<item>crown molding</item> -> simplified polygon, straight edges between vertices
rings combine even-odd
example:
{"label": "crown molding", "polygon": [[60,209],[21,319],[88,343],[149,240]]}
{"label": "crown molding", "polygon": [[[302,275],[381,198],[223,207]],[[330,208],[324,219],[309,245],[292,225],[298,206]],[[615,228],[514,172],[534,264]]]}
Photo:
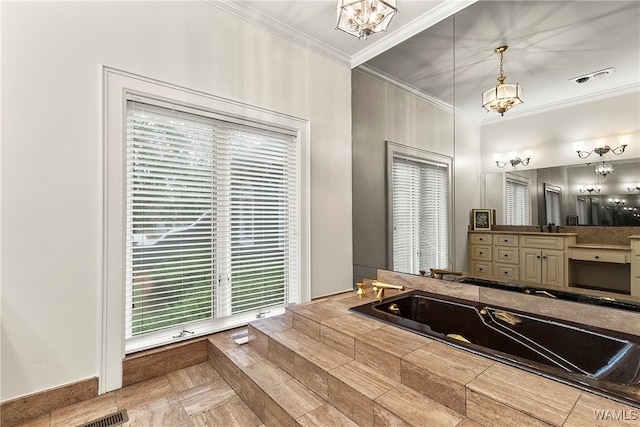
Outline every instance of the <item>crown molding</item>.
{"label": "crown molding", "polygon": [[351,62],[350,56],[308,35],[266,15],[259,11],[239,1],[202,0],[206,3],[240,18],[248,22],[295,43],[312,51],[335,61],[342,65],[350,66]]}
{"label": "crown molding", "polygon": [[504,116],[494,115],[493,117],[487,118],[481,120],[481,125],[488,125],[504,121],[556,110],[575,106],[612,97],[633,93],[640,93],[640,86],[637,82],[609,90],[565,100],[526,109],[516,110],[509,110],[509,114]]}
{"label": "crown molding", "polygon": [[477,2],[479,0],[447,0],[402,27],[396,29],[377,42],[362,50],[351,57],[351,69],[360,65],[411,37],[453,15],[459,11]]}
{"label": "crown molding", "polygon": [[379,40],[351,56],[304,33],[291,27],[280,21],[274,19],[240,1],[218,0],[202,0],[206,3],[293,42],[312,51],[353,69],[372,58],[406,40],[474,3],[480,0],[447,0],[402,27],[395,29]]}
{"label": "crown molding", "polygon": [[365,65],[360,65],[358,68],[353,70],[361,73],[375,79],[392,87],[415,97],[427,103],[435,106],[450,113],[454,113],[454,107],[451,105],[418,89],[372,67]]}

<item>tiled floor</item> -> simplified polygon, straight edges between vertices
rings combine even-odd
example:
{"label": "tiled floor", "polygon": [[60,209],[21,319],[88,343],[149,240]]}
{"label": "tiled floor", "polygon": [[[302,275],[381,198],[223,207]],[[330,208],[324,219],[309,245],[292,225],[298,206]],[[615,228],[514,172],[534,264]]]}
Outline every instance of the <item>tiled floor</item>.
{"label": "tiled floor", "polygon": [[80,403],[56,410],[51,413],[22,425],[30,427],[67,427],[78,426],[126,408],[129,419],[123,426],[161,426],[184,427],[209,426],[232,427],[232,426],[255,427],[263,425],[261,421],[238,396],[234,391],[217,373],[209,363],[205,362],[201,364],[170,373],[160,377],[131,385],[88,401]]}

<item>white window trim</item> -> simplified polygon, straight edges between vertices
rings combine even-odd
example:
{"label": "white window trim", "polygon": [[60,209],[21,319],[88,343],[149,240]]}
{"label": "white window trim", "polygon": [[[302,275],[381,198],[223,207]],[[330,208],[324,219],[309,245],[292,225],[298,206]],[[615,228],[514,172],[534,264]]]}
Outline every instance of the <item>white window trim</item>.
{"label": "white window trim", "polygon": [[[103,115],[102,119],[103,155],[103,219],[103,263],[101,317],[102,316],[99,390],[101,394],[122,387],[122,362],[125,355],[125,256],[125,190],[124,186],[125,144],[125,133],[124,129],[127,97],[131,95],[142,95],[171,103],[173,101],[194,109],[265,127],[273,126],[294,131],[298,137],[299,146],[300,170],[298,179],[300,208],[299,233],[300,284],[297,303],[310,301],[310,140],[310,123],[306,120],[154,80],[103,66],[102,77]],[[245,324],[256,318],[255,314],[247,313],[244,317],[220,324],[220,330]]]}
{"label": "white window trim", "polygon": [[435,164],[444,164],[447,166],[448,180],[448,190],[449,198],[447,206],[449,213],[448,227],[450,231],[448,238],[448,259],[452,269],[455,265],[455,226],[453,204],[454,197],[453,176],[453,161],[452,157],[429,151],[404,145],[390,141],[385,141],[386,145],[386,166],[387,222],[387,265],[390,270],[394,266],[393,251],[393,163],[394,156],[400,156],[420,162]]}

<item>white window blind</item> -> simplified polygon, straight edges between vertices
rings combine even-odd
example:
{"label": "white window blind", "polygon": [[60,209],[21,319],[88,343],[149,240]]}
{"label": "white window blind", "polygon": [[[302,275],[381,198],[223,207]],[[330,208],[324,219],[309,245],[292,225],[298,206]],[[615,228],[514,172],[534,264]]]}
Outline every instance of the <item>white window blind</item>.
{"label": "white window blind", "polygon": [[521,181],[507,177],[506,182],[506,225],[529,225],[529,220],[530,216],[529,211],[529,186],[527,182]]}
{"label": "white window blind", "polygon": [[127,105],[126,147],[126,339],[181,325],[186,331],[191,323],[284,304],[296,300],[298,260],[297,221],[298,216],[296,139],[293,135],[183,112],[130,100]]}
{"label": "white window blind", "polygon": [[544,188],[545,194],[545,202],[546,220],[547,224],[552,224],[557,225],[562,224],[561,217],[561,188],[557,186],[553,185],[545,184]]}
{"label": "white window blind", "polygon": [[393,255],[393,270],[417,274],[421,270],[429,271],[429,268],[448,268],[448,173],[446,165],[420,161],[397,155],[393,157],[392,173]]}
{"label": "white window blind", "polygon": [[577,202],[576,211],[578,216],[577,221],[579,225],[585,225],[589,224],[589,216],[587,200],[583,197],[577,197]]}

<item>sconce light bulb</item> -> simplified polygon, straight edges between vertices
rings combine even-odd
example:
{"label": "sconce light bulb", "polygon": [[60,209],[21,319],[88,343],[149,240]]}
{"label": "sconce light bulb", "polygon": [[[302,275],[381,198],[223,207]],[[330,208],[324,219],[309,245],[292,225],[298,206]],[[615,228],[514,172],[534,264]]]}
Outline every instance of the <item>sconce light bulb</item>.
{"label": "sconce light bulb", "polygon": [[619,135],[618,138],[620,145],[628,145],[631,139],[632,134],[625,134],[623,135]]}
{"label": "sconce light bulb", "polygon": [[606,138],[599,138],[595,140],[595,147],[598,148],[602,148],[606,146]]}
{"label": "sconce light bulb", "polygon": [[577,141],[579,142],[574,142],[573,145],[575,151],[582,151],[584,144],[582,141]]}

